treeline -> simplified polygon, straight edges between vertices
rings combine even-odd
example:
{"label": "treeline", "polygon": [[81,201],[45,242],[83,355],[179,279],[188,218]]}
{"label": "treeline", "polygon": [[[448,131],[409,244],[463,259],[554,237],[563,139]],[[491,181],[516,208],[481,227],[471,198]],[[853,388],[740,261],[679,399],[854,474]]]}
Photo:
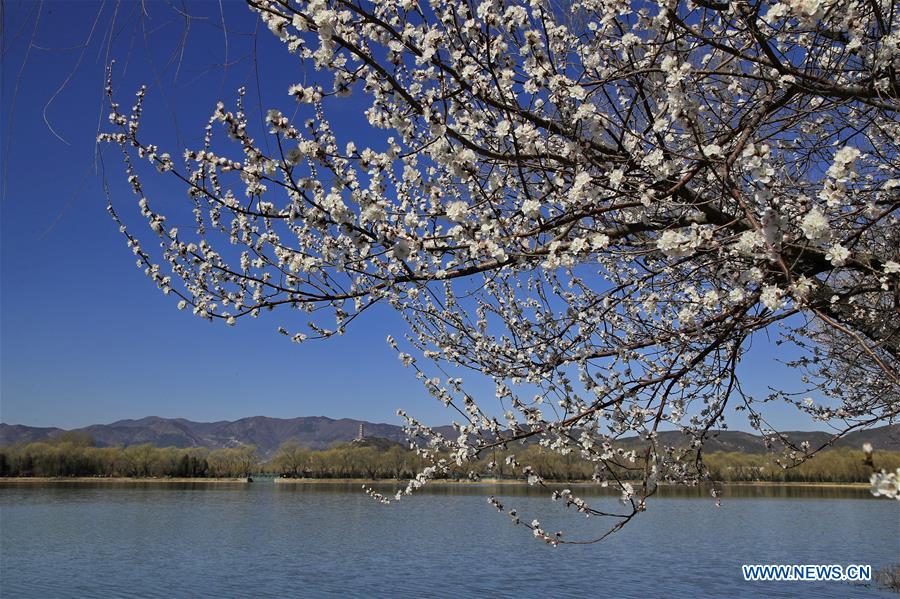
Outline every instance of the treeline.
{"label": "treeline", "polygon": [[[873,469],[866,465],[861,450],[846,448],[823,450],[812,458],[797,466],[785,469],[778,465],[769,454],[751,454],[735,452],[717,452],[705,456],[704,460],[712,479],[727,482],[745,482],[762,481],[785,482],[826,483],[868,482]],[[874,462],[877,468],[893,471],[900,467],[900,452],[876,451],[874,455]]]}
{"label": "treeline", "polygon": [[[220,477],[244,477],[261,472],[296,478],[340,479],[345,478],[382,479],[403,479],[413,477],[428,464],[413,452],[397,444],[363,445],[353,443],[316,451],[308,449],[293,440],[283,444],[270,461],[263,461],[254,446],[243,445],[232,448],[211,450],[200,448],[158,448],[148,444],[125,447],[94,447],[88,437],[63,436],[50,441],[0,448],[0,476],[33,477],[180,477],[191,478]],[[705,455],[704,460],[712,480],[726,482],[868,482],[872,469],[865,464],[861,450],[844,448],[824,451],[797,467],[782,469],[771,455],[730,452],[718,452]],[[513,451],[495,451],[470,466],[483,477],[506,479],[521,478],[521,471],[514,471],[506,462],[506,457],[514,453],[518,463],[529,465],[537,475],[548,481],[567,481],[590,480],[594,466],[575,455],[562,456],[533,445]],[[878,469],[896,470],[900,466],[900,452],[875,451],[875,462]],[[642,471],[618,468],[615,475],[624,479],[637,479]],[[466,476],[463,471],[450,476]]]}
{"label": "treeline", "polygon": [[177,477],[196,478],[245,477],[259,470],[260,459],[256,447],[244,445],[232,448],[210,450],[203,448],[159,448],[149,444],[135,445],[127,447],[94,447],[88,439],[63,438],[0,449],[0,476],[33,477]]}
{"label": "treeline", "polygon": [[263,470],[286,477],[299,478],[320,478],[324,479],[341,478],[391,479],[411,478],[428,464],[414,452],[396,444],[383,448],[350,444],[317,451],[310,450],[293,441],[288,441],[281,446],[271,461],[263,465]]}
{"label": "treeline", "polygon": [[[704,460],[712,480],[726,482],[778,482],[837,483],[868,482],[873,470],[865,464],[862,451],[846,448],[824,450],[799,466],[785,469],[776,463],[773,455],[730,452],[717,452],[705,455]],[[293,442],[284,444],[265,468],[283,476],[317,478],[409,478],[428,465],[412,452],[396,446],[384,451],[366,447],[343,447],[320,451],[311,451]],[[533,445],[514,451],[496,452],[472,464],[472,469],[484,477],[507,479],[522,478],[506,462],[506,456],[513,454],[519,463],[530,466],[537,475],[548,481],[569,481],[590,480],[594,471],[594,465],[573,454],[564,456]],[[876,466],[890,471],[900,467],[900,452],[882,452],[875,453]],[[615,475],[622,479],[638,479],[642,474],[642,469],[615,468]]]}

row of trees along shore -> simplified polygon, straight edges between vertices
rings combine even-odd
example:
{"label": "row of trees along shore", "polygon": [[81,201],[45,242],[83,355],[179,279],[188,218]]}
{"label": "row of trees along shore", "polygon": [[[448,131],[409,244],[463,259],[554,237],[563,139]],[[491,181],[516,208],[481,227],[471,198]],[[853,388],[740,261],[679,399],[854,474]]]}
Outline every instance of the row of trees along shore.
{"label": "row of trees along shore", "polygon": [[[285,442],[270,460],[264,460],[255,446],[247,445],[221,449],[160,447],[146,444],[123,447],[95,447],[88,436],[64,435],[52,440],[0,448],[0,477],[172,477],[203,478],[244,477],[261,471],[288,477],[332,479],[349,478],[380,479],[401,479],[413,476],[428,464],[414,452],[398,444],[386,444],[380,447],[351,444],[338,445],[324,450],[311,450],[294,441]],[[754,454],[735,452],[714,452],[705,456],[711,480],[727,482],[771,481],[776,482],[867,482],[872,472],[859,449],[840,448],[824,451],[796,467],[783,469],[770,454]],[[492,454],[479,461],[474,468],[481,476],[506,479],[519,478],[507,464],[507,457],[514,454],[517,460],[527,459],[537,476],[549,481],[591,480],[594,465],[575,456],[548,452],[536,445]],[[900,466],[900,452],[877,451],[876,456],[877,467],[892,471]],[[623,479],[634,479],[641,475],[622,468],[616,474]]]}

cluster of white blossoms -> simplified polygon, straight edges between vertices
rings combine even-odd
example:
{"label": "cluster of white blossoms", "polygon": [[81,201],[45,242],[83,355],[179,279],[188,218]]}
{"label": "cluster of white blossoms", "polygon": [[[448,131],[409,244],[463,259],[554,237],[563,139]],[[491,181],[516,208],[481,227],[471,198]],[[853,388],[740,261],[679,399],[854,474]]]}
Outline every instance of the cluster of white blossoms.
{"label": "cluster of white blossoms", "polygon": [[829,223],[824,214],[818,207],[815,207],[804,216],[800,223],[801,229],[806,238],[813,242],[827,241],[831,235],[831,229]]}
{"label": "cluster of white blossoms", "polygon": [[[432,1],[250,0],[252,8],[295,58],[316,68],[315,81],[292,85],[280,106],[265,109],[265,125],[244,107],[243,94],[214,108],[198,148],[185,151],[180,166],[158,149],[140,128],[144,91],[129,109],[117,103],[109,83],[111,130],[100,139],[120,146],[139,209],[125,212],[119,199],[108,206],[146,275],[196,316],[234,325],[273,309],[285,318],[278,331],[297,342],[339,335],[376,302],[394,307],[409,327],[389,343],[429,394],[452,411],[454,432],[446,437],[406,415],[409,434],[430,465],[396,495],[401,498],[440,476],[463,473],[474,460],[525,443],[591,462],[596,483],[615,489],[623,503],[608,507],[565,496],[564,503],[619,528],[644,508],[661,483],[698,484],[710,476],[703,462],[704,443],[735,409],[742,412],[789,466],[820,449],[795,443],[768,425],[765,406],[777,399],[840,431],[891,421],[900,415],[898,285],[900,278],[899,46],[893,5],[868,0],[763,2],[758,11],[741,2],[619,2],[576,0],[563,9],[545,0]],[[794,347],[792,365],[803,374],[803,389],[774,389],[767,397],[754,397],[741,385],[741,361],[750,344],[762,335]],[[365,107],[358,126],[372,128],[365,137],[343,139],[328,119],[348,95]],[[185,202],[154,200],[143,180],[157,168],[186,186]],[[502,467],[543,488],[538,466],[513,460]],[[493,382],[496,397],[478,397],[468,391],[472,377]],[[660,430],[680,430],[686,442],[671,448],[658,440]],[[532,522],[534,535],[553,544],[565,541]],[[618,442],[637,436],[639,449],[622,452]],[[512,510],[513,522],[526,526],[529,519]]]}
{"label": "cluster of white blossoms", "polygon": [[873,495],[900,500],[900,467],[894,472],[887,472],[883,470],[872,474],[870,479],[871,487],[871,491]]}

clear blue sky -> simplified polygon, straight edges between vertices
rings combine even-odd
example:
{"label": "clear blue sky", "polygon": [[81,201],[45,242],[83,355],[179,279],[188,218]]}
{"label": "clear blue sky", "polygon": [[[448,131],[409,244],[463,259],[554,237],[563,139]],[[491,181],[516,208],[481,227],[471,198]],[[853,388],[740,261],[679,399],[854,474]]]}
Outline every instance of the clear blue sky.
{"label": "clear blue sky", "polygon": [[[246,85],[250,106],[291,108],[287,85],[314,78],[263,27],[255,39],[256,20],[242,2],[222,2],[228,35],[224,36],[219,2],[188,3],[192,18],[186,19],[164,3],[147,3],[149,15],[141,18],[134,3],[11,1],[4,8],[2,63],[2,190],[0,214],[0,421],[11,423],[69,428],[151,415],[209,421],[259,415],[282,417],[321,415],[400,423],[394,412],[400,407],[432,424],[446,423],[453,417],[431,398],[385,344],[385,335],[403,333],[403,323],[385,307],[369,313],[344,336],[323,343],[293,344],[274,331],[289,315],[240,322],[235,328],[208,323],[175,309],[173,297],[164,297],[139,270],[105,209],[102,174],[94,158],[99,115],[106,59],[118,59],[116,87],[125,107],[140,83],[149,85],[145,124],[157,142],[177,155],[185,146],[194,146],[217,99],[231,100],[237,86]],[[765,385],[786,375],[770,362],[770,346],[761,339],[744,368],[749,389],[764,393]],[[119,206],[133,203],[114,146],[103,149],[105,178]],[[788,428],[820,428],[796,417],[790,409],[775,408],[772,422]],[[350,129],[359,118],[360,105],[348,101],[340,126]],[[474,392],[493,394],[493,387],[475,385]],[[255,42],[259,75],[257,82],[252,52]],[[734,418],[732,427],[746,429],[744,421]],[[189,24],[183,53],[178,49]]]}

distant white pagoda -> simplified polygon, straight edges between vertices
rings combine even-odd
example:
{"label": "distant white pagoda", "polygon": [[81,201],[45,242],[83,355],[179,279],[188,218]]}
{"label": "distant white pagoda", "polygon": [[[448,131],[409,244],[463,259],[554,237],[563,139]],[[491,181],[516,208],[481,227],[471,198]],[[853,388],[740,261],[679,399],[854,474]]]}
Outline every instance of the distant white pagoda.
{"label": "distant white pagoda", "polygon": [[354,440],[354,442],[360,442],[364,441],[365,437],[364,423],[360,423],[359,425],[357,437]]}

